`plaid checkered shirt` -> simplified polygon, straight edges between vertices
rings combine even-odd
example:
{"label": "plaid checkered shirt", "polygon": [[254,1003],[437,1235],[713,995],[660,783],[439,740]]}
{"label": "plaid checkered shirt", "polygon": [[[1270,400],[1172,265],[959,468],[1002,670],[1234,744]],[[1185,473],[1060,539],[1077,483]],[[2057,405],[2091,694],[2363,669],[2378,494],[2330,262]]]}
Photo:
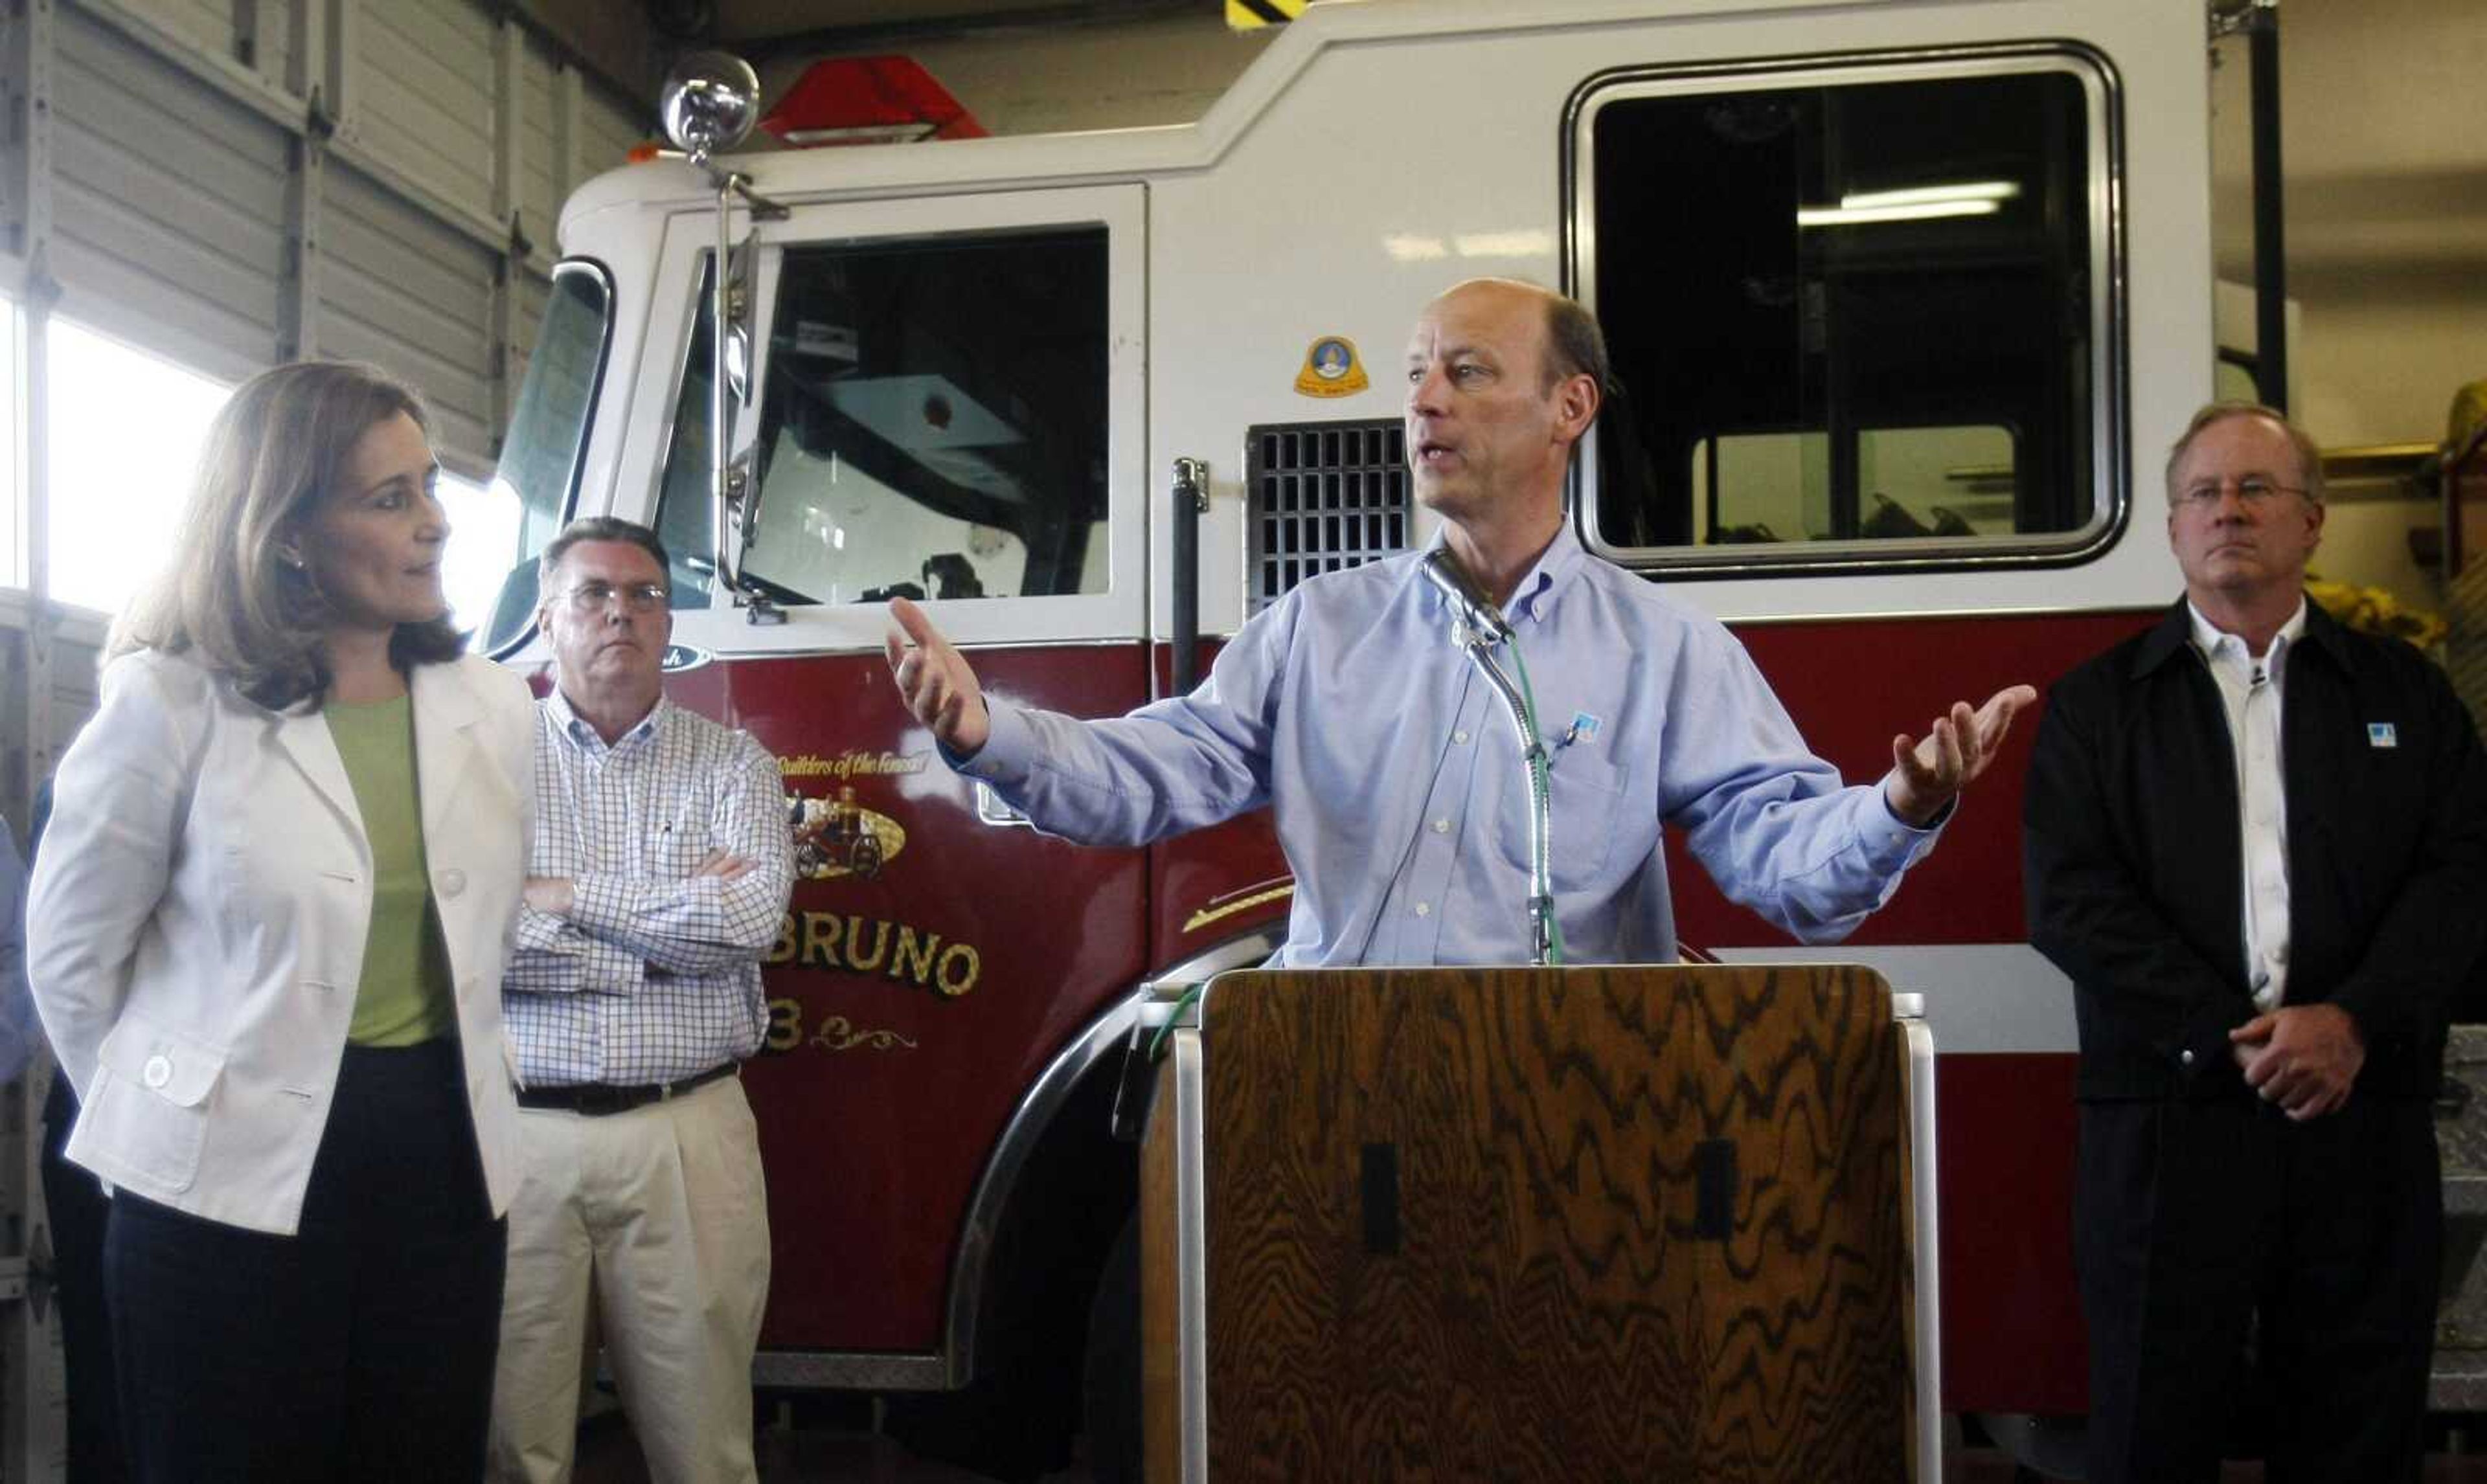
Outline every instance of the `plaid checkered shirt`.
{"label": "plaid checkered shirt", "polygon": [[[571,878],[575,899],[567,918],[522,908],[516,929],[517,950],[505,979],[505,1025],[522,1086],[643,1085],[675,1081],[756,1053],[768,1024],[759,959],[776,943],[792,882],[791,838],[777,761],[751,737],[660,700],[650,715],[609,748],[557,691],[539,702],[535,827],[529,875]],[[751,861],[752,868],[732,881],[694,874],[712,849]]]}

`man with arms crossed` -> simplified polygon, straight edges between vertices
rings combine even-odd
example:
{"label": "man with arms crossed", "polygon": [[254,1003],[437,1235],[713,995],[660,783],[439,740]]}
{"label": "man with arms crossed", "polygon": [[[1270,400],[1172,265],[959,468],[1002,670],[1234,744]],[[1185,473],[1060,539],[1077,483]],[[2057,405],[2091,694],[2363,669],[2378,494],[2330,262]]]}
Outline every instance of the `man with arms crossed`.
{"label": "man with arms crossed", "polygon": [[2230,1400],[2242,1392],[2249,1346],[2274,1385],[2270,1479],[2376,1483],[2418,1478],[2441,1244],[2441,1193],[2430,1104],[2439,1081],[2446,1003],[2487,945],[2487,773],[2474,726],[2437,669],[2407,644],[2351,633],[2305,599],[2305,570],[2325,524],[2319,453],[2303,430],[2264,407],[2216,403],[2197,414],[2167,462],[2168,532],[2187,591],[2158,626],[2075,670],[2054,687],[2036,745],[2024,807],[2030,939],[2074,980],[2081,1045],[2076,1253],[2090,1342],[2089,1479],[2171,1484],[2217,1478]]}
{"label": "man with arms crossed", "polygon": [[505,1021],[520,1080],[521,1187],[514,1203],[490,1451],[495,1480],[554,1481],[570,1477],[592,1301],[628,1416],[659,1484],[724,1484],[754,1479],[750,1373],[767,1290],[770,1251],[756,1128],[737,1070],[761,1045],[767,1022],[758,959],[776,939],[793,878],[778,765],[755,741],[664,701],[660,663],[670,633],[666,551],[649,529],[602,516],[573,522],[543,553],[539,622],[555,650],[557,690],[539,703],[536,822],[525,900],[506,990]]}
{"label": "man with arms crossed", "polygon": [[[1442,543],[1513,626],[1550,735],[1555,915],[1572,962],[1671,961],[1678,956],[1660,828],[1672,822],[1723,891],[1807,942],[1835,941],[1887,897],[1961,790],[1989,761],[2028,688],[2008,688],[1976,712],[1959,703],[1919,742],[1894,737],[1894,766],[1879,786],[1849,787],[1807,748],[1742,647],[1723,627],[1581,548],[1564,517],[1565,473],[1608,384],[1598,324],[1578,303],[1526,284],[1483,279],[1453,288],[1426,309],[1408,350],[1407,447],[1416,497],[1443,517]],[[1445,638],[1448,609],[1409,556],[1310,580],[1245,623],[1198,690],[1108,721],[1083,722],[986,699],[968,666],[911,602],[894,601],[888,654],[903,699],[962,772],[986,781],[1042,828],[1088,843],[1137,844],[1269,805],[1297,883],[1282,966],[1526,962],[1529,844],[1519,751],[1495,698]]]}

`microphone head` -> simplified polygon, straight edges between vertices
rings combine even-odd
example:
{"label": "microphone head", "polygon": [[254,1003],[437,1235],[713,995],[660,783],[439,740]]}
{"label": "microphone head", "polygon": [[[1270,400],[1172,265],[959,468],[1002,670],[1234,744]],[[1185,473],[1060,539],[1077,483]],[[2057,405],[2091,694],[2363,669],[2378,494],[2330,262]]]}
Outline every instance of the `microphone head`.
{"label": "microphone head", "polygon": [[1484,598],[1455,556],[1444,546],[1437,546],[1421,560],[1421,568],[1428,581],[1445,597],[1458,617],[1491,642],[1500,643],[1513,637],[1511,627],[1500,610]]}

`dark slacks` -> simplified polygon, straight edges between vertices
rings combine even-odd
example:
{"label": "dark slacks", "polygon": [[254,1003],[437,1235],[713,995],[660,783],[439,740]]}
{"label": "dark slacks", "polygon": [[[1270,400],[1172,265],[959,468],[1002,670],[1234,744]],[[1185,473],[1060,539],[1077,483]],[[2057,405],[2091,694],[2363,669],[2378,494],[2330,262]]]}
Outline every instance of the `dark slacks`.
{"label": "dark slacks", "polygon": [[2387,1484],[2418,1478],[2442,1243],[2441,1175],[2429,1104],[2354,1096],[2341,1112],[2299,1125],[2260,1101],[2094,1103],[2082,1108],[2075,1246],[2090,1343],[2091,1392],[2088,1474],[2094,1484],[2175,1484],[2215,1478],[2233,1405],[2249,1391],[2249,1340],[2274,1406],[2266,1476],[2276,1484],[2316,1480]]}
{"label": "dark slacks", "polygon": [[40,1168],[53,1252],[57,1323],[63,1344],[68,1431],[66,1484],[118,1484],[127,1477],[120,1437],[113,1364],[101,1271],[108,1204],[96,1176],[64,1159],[63,1150],[79,1107],[67,1076],[56,1072],[43,1113],[44,1138]]}
{"label": "dark slacks", "polygon": [[147,1481],[396,1481],[447,1484],[482,1477],[503,1278],[505,1226],[489,1215],[456,1042],[448,1038],[412,1049],[348,1049],[296,1236],[276,1237],[195,1218],[123,1193],[113,1197],[104,1262],[124,1418],[135,1477]]}

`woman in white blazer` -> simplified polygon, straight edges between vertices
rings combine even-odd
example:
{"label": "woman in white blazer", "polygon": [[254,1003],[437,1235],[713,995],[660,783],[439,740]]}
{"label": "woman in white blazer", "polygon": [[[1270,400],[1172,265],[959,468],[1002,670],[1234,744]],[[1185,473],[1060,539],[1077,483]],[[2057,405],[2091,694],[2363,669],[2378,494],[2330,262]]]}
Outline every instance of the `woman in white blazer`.
{"label": "woman in white blazer", "polygon": [[451,1480],[480,1478],[497,1335],[514,1107],[500,1027],[500,977],[522,884],[533,776],[531,696],[517,676],[465,652],[448,618],[438,569],[446,534],[420,401],[373,367],[306,362],[266,371],[237,391],[211,428],[171,568],[116,626],[98,711],[64,757],[30,902],[30,978],[51,1044],[83,1103],[67,1152],[113,1188],[104,1259],[124,1425],[144,1480]]}

